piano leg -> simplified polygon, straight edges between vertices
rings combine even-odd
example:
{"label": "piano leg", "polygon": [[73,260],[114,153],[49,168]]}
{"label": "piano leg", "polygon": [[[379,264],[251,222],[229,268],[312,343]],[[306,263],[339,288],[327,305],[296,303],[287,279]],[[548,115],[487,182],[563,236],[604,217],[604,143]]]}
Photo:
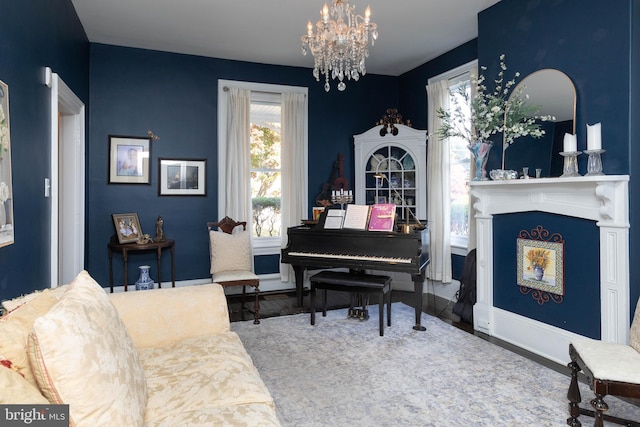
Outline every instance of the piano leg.
{"label": "piano leg", "polygon": [[420,331],[426,331],[425,327],[421,325],[421,319],[423,299],[423,291],[424,275],[411,275],[414,283],[414,307],[415,311],[416,323],[413,329]]}
{"label": "piano leg", "polygon": [[296,293],[297,307],[303,307],[303,297],[304,275],[304,267],[299,265],[293,265],[294,274],[295,274],[296,289]]}

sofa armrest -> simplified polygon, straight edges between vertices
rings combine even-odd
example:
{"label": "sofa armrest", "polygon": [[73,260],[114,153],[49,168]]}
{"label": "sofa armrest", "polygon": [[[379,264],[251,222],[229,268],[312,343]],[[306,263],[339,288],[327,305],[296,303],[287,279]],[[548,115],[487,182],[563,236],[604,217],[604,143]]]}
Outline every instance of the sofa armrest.
{"label": "sofa armrest", "polygon": [[230,331],[230,325],[227,302],[223,289],[219,284],[213,283],[202,285],[110,294],[111,298],[131,336],[136,347],[141,348],[163,346],[188,338],[204,335],[221,333]]}

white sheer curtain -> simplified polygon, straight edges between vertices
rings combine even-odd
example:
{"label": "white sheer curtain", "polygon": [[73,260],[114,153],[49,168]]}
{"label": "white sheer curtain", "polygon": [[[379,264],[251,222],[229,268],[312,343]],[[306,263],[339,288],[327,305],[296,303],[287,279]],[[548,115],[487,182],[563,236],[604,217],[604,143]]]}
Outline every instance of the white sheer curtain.
{"label": "white sheer curtain", "polygon": [[427,150],[427,217],[429,222],[430,236],[430,253],[431,261],[426,270],[426,275],[429,279],[448,283],[452,280],[450,229],[450,154],[448,139],[439,140],[435,131],[441,127],[442,121],[435,115],[439,108],[447,109],[449,105],[449,87],[447,78],[427,85],[428,103],[428,127],[430,134]]}
{"label": "white sheer curtain", "polygon": [[[307,196],[308,180],[306,167],[307,163],[307,146],[306,142],[307,134],[305,118],[307,107],[305,94],[284,92],[282,96],[281,172],[281,213],[282,247],[286,247],[287,241],[286,231],[288,227],[299,225],[302,219],[308,217],[308,200]],[[281,280],[286,283],[293,277],[290,265],[280,263]]]}
{"label": "white sheer curtain", "polygon": [[[468,232],[468,239],[467,250],[470,251],[476,247],[476,222],[472,206],[471,191],[469,197],[469,203]],[[476,170],[475,163],[472,159],[470,162],[470,171],[469,182],[475,177]],[[476,95],[476,85],[472,84],[470,86],[470,99],[473,99]],[[471,79],[473,80],[478,72],[471,72]]]}
{"label": "white sheer curtain", "polygon": [[250,163],[250,118],[251,90],[234,87],[229,87],[227,99],[226,146],[226,164],[225,173],[226,191],[224,196],[225,204],[225,212],[221,212],[220,215],[226,215],[237,221],[251,221],[251,207],[250,203],[251,197],[250,183],[248,179]]}

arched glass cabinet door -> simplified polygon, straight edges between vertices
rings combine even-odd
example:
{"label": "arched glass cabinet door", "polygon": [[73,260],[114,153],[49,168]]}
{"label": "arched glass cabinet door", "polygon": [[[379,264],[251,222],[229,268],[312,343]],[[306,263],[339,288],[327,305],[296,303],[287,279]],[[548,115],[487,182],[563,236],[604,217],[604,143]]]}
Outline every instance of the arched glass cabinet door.
{"label": "arched glass cabinet door", "polygon": [[397,205],[397,222],[412,220],[414,214],[421,219],[426,219],[426,144],[427,134],[426,130],[414,129],[406,125],[396,124],[397,134],[380,135],[380,131],[383,126],[377,125],[360,134],[354,136],[355,188],[355,204],[393,203]]}
{"label": "arched glass cabinet door", "polygon": [[370,156],[366,164],[365,180],[366,184],[365,189],[366,204],[383,203],[392,203],[396,205],[396,209],[399,221],[416,214],[416,165],[413,156],[403,148],[393,145],[387,145],[379,148]]}

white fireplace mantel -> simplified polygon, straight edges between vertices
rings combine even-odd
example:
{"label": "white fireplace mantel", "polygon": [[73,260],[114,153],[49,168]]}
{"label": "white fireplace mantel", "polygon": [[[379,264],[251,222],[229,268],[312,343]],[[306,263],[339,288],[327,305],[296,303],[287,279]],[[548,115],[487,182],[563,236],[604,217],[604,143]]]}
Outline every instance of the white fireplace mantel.
{"label": "white fireplace mantel", "polygon": [[[522,212],[538,211],[591,220],[595,220],[600,232],[600,254],[601,340],[610,342],[627,343],[629,332],[629,240],[628,175],[614,176],[605,175],[568,178],[550,178],[495,181],[475,181],[471,183],[470,197],[476,221],[477,263],[477,302],[474,307],[474,329],[509,342],[554,361],[564,364],[568,362],[568,345],[576,334],[493,306],[493,215]],[[590,312],[585,308],[585,317]]]}

